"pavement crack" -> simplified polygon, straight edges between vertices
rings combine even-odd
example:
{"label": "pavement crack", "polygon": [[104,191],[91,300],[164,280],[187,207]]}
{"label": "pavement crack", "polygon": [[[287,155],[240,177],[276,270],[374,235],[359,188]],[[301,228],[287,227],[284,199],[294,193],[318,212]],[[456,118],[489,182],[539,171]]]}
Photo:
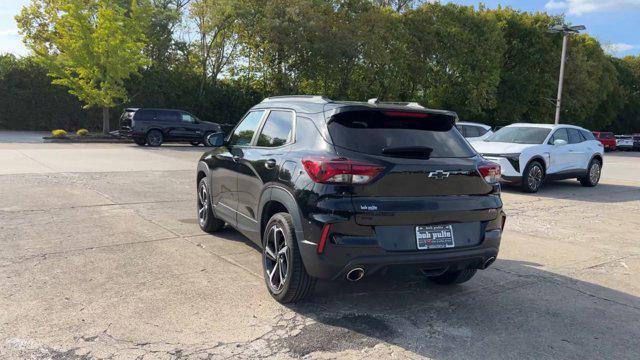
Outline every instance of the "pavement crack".
{"label": "pavement crack", "polygon": [[212,251],[207,248],[202,246],[198,243],[191,240],[183,236],[183,240],[201,249],[226,262],[239,268],[244,270],[257,278],[262,279],[262,275],[256,273],[249,268],[243,265],[238,262]]}
{"label": "pavement crack", "polygon": [[102,245],[79,248],[56,251],[13,258],[0,258],[0,261],[7,262],[3,264],[0,264],[0,268],[17,264],[39,258],[42,260],[46,260],[48,256],[57,255],[61,255],[69,253],[89,251],[92,250],[116,247],[140,244],[174,240],[182,238],[181,236],[175,236],[173,237],[168,237],[156,239],[145,240],[130,242],[114,244]]}
{"label": "pavement crack", "polygon": [[628,308],[636,310],[640,310],[640,306],[637,306],[621,302],[616,300],[591,293],[571,285],[570,280],[563,280],[558,277],[543,275],[523,274],[510,271],[502,269],[495,267],[492,269],[516,276],[521,277],[534,279],[538,279],[551,284],[569,289],[590,297],[609,302]]}

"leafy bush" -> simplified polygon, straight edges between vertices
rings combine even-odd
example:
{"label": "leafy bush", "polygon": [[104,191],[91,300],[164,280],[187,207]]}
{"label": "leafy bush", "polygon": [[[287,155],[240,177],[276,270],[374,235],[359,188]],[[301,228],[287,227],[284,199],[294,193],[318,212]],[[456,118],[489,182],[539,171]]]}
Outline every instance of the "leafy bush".
{"label": "leafy bush", "polygon": [[60,129],[56,129],[51,132],[53,137],[62,138],[66,137],[67,136],[67,132],[64,130]]}
{"label": "leafy bush", "polygon": [[84,129],[81,129],[77,130],[76,134],[79,136],[85,136],[89,134],[89,131],[88,130],[83,128]]}

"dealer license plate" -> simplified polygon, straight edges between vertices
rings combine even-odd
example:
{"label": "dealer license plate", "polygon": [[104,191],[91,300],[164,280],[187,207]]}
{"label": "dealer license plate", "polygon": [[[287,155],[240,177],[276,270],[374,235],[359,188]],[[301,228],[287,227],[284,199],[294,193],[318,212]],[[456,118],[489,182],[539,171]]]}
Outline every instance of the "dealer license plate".
{"label": "dealer license plate", "polygon": [[419,250],[436,249],[451,248],[455,246],[453,231],[451,225],[434,225],[430,226],[416,226],[416,234],[417,246]]}

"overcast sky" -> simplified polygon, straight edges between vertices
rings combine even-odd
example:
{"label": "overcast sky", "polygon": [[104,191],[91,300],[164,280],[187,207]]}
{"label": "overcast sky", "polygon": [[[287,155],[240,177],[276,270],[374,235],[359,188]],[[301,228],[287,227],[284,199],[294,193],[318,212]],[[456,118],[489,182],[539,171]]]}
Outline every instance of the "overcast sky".
{"label": "overcast sky", "polygon": [[[640,0],[483,0],[482,3],[491,8],[501,5],[528,11],[546,11],[553,14],[565,14],[569,22],[575,25],[579,24],[587,26],[587,31],[601,42],[606,51],[616,56],[635,55],[640,54],[640,8]],[[24,56],[27,52],[20,39],[14,17],[29,0],[0,0],[0,53],[12,53]],[[451,2],[468,5],[478,5],[481,1],[463,0],[451,0]]]}

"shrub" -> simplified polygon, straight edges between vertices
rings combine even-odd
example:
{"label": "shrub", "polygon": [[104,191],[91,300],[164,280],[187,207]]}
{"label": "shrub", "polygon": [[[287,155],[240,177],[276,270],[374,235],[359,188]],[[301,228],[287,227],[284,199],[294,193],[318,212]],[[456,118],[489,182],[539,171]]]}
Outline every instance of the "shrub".
{"label": "shrub", "polygon": [[89,134],[89,131],[88,130],[83,128],[84,129],[81,129],[77,130],[76,134],[79,136],[85,136]]}
{"label": "shrub", "polygon": [[64,130],[60,129],[56,129],[51,132],[53,137],[55,137],[62,138],[67,136],[67,132]]}

